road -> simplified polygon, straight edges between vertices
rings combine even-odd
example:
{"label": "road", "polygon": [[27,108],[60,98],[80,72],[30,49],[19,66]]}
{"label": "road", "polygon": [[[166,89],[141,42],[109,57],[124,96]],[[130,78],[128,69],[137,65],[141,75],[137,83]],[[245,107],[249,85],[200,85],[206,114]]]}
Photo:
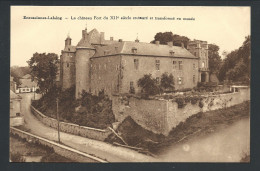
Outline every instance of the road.
{"label": "road", "polygon": [[[107,143],[86,138],[61,132],[61,142],[66,145],[83,152],[93,155],[111,162],[239,162],[244,153],[249,153],[250,145],[250,123],[249,118],[237,122],[215,133],[213,133],[205,137],[192,139],[187,142],[175,146],[169,147],[167,151],[156,158],[157,159],[144,155],[132,150],[120,147],[117,147]],[[33,94],[21,94],[22,98],[22,113],[25,117],[25,126],[30,129],[30,132],[37,135],[48,139],[57,141],[57,130],[44,125],[30,112],[30,104]],[[40,98],[38,94],[36,98]]]}
{"label": "road", "polygon": [[[61,131],[60,136],[61,142],[66,145],[78,150],[95,156],[108,161],[109,162],[151,162],[156,160],[149,156],[147,156],[132,150],[126,148],[118,147],[112,145],[104,142],[86,138],[62,132]],[[25,127],[29,129],[31,133],[45,138],[51,140],[57,141],[58,137],[57,130],[44,125],[31,113],[30,108],[31,99],[34,97],[33,93],[26,93],[24,94],[19,94],[22,98],[21,105],[21,111],[24,116],[25,122]],[[42,96],[37,94],[36,99]]]}

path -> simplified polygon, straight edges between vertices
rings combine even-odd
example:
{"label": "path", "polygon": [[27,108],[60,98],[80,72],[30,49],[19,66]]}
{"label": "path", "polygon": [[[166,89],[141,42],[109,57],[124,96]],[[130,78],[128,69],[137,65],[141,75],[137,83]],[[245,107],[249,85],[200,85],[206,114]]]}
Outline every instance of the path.
{"label": "path", "polygon": [[[117,147],[107,143],[86,138],[66,133],[60,132],[60,138],[62,143],[78,150],[89,154],[93,154],[93,155],[106,160],[110,162],[146,162],[153,161],[153,158],[142,154],[132,150],[120,147]],[[21,104],[22,108],[21,110],[24,115],[25,121],[25,127],[31,130],[30,132],[37,135],[48,139],[57,141],[57,130],[44,125],[31,113],[30,109],[31,97],[32,99],[34,94],[28,93],[26,94],[19,94],[23,97]],[[40,95],[37,95],[38,99]]]}

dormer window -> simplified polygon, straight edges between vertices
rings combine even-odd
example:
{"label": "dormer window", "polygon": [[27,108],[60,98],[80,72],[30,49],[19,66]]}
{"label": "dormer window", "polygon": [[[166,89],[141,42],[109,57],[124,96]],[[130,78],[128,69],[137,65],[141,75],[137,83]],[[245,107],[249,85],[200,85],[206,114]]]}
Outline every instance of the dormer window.
{"label": "dormer window", "polygon": [[133,47],[132,49],[132,53],[137,53],[137,48]]}
{"label": "dormer window", "polygon": [[174,53],[171,49],[170,52],[169,50],[170,56],[174,56],[175,51]]}

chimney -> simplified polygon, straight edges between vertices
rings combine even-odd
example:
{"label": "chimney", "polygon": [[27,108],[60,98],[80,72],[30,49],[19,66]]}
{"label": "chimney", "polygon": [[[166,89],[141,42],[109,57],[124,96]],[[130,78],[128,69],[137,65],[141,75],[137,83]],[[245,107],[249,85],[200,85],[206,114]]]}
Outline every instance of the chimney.
{"label": "chimney", "polygon": [[119,38],[119,42],[122,42],[124,40],[120,39]]}
{"label": "chimney", "polygon": [[184,44],[185,43],[181,42],[181,47],[184,48]]}
{"label": "chimney", "polygon": [[168,46],[172,47],[173,46],[173,42],[172,41],[167,43],[168,45]]}
{"label": "chimney", "polygon": [[155,41],[155,44],[158,45],[160,44],[160,41]]}
{"label": "chimney", "polygon": [[113,41],[113,37],[110,37],[110,41]]}
{"label": "chimney", "polygon": [[85,30],[82,30],[82,37],[83,39],[87,39],[87,35],[88,35],[86,28]]}

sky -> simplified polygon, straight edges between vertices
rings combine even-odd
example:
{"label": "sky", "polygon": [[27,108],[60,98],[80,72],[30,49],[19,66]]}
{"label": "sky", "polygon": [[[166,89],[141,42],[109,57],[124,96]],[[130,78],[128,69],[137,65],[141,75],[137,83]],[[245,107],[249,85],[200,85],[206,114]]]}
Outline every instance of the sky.
{"label": "sky", "polygon": [[[250,35],[251,26],[250,7],[193,7],[186,6],[184,7],[164,6],[157,7],[125,6],[116,7],[110,6],[105,7],[99,6],[25,6],[11,6],[11,57],[10,55],[11,66],[27,66],[27,61],[32,57],[35,52],[42,53],[56,53],[59,57],[64,46],[64,41],[69,33],[72,40],[72,45],[76,45],[81,37],[82,31],[86,26],[89,32],[95,28],[100,32],[105,32],[105,40],[114,37],[114,40],[122,39],[125,41],[134,41],[137,37],[142,42],[149,42],[153,40],[157,32],[166,32],[170,31],[174,34],[185,36],[192,40],[195,39],[206,41],[209,43],[218,45],[220,48],[220,56],[223,51],[230,52],[240,47],[245,39],[246,36]],[[24,16],[29,17],[62,17],[62,19],[24,19]],[[155,17],[162,17],[175,18],[175,20],[156,20]],[[134,20],[133,17],[148,17],[148,20]],[[120,19],[112,19],[111,16],[118,16]],[[195,20],[183,20],[183,18],[192,18]],[[131,17],[131,19],[121,19],[121,17]],[[181,21],[176,19],[181,17]]]}

